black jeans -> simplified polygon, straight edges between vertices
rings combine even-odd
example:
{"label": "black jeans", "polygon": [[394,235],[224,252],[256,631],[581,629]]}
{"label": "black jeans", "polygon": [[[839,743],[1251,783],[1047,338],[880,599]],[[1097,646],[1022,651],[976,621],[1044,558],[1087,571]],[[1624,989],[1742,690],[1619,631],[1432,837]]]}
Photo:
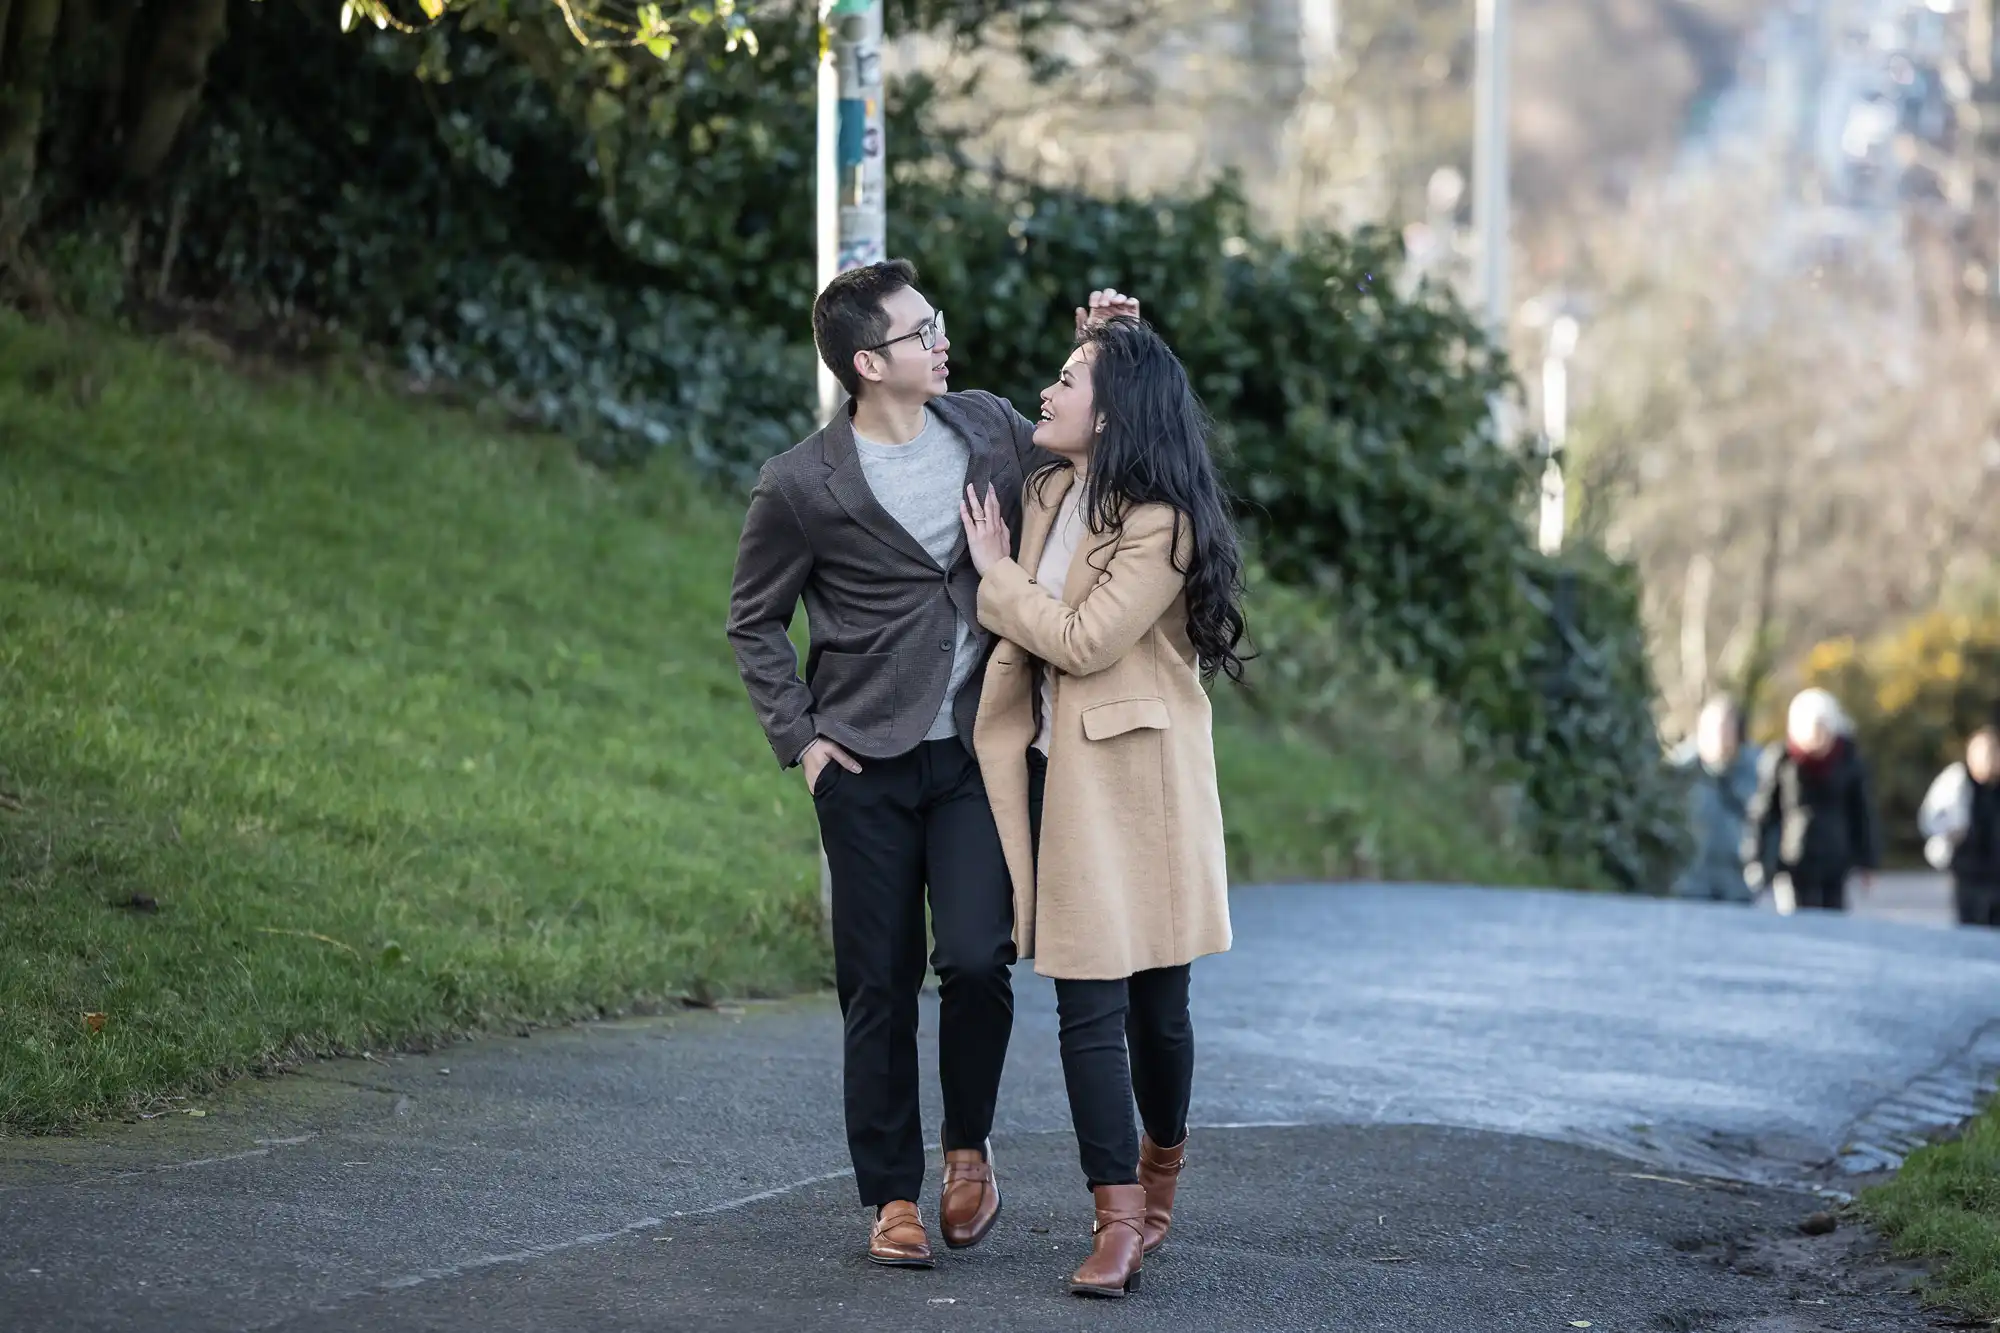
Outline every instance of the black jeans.
{"label": "black jeans", "polygon": [[890,760],[864,760],[859,775],[829,763],[813,795],[831,875],[832,921],[837,991],[845,1023],[844,1083],[847,1135],[862,1203],[872,1206],[920,1198],[925,1166],[918,1083],[918,994],[924,974],[925,893],[928,886],[940,997],[939,1064],[945,1114],[944,1148],[983,1148],[991,1128],[1012,1022],[1011,966],[1015,960],[1011,882],[978,766],[959,739],[929,742]]}
{"label": "black jeans", "polygon": [[[1056,980],[1060,1050],[1081,1165],[1090,1187],[1137,1183],[1139,1145],[1133,1112],[1135,1100],[1148,1137],[1158,1146],[1173,1147],[1184,1141],[1193,1074],[1194,1044],[1189,1005],[1190,965],[1184,964],[1110,980]],[[1031,749],[1029,796],[1031,832],[1038,847],[1047,760]]]}
{"label": "black jeans", "polygon": [[1841,912],[1846,910],[1846,873],[1804,872],[1795,869],[1791,874],[1796,910],[1823,910]]}
{"label": "black jeans", "polygon": [[2000,884],[1954,876],[1953,883],[1957,922],[1962,925],[2000,927]]}

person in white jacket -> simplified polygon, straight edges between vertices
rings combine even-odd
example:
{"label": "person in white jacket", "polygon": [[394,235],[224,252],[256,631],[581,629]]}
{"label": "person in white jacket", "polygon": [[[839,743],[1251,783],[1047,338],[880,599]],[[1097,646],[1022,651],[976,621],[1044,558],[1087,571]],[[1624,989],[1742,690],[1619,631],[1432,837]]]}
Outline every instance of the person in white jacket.
{"label": "person in white jacket", "polygon": [[1919,831],[1926,840],[1925,856],[1933,867],[1951,872],[1958,923],[2000,927],[2000,781],[2000,729],[1989,725],[1976,732],[1968,743],[1965,761],[1948,766],[1933,782],[1919,810]]}

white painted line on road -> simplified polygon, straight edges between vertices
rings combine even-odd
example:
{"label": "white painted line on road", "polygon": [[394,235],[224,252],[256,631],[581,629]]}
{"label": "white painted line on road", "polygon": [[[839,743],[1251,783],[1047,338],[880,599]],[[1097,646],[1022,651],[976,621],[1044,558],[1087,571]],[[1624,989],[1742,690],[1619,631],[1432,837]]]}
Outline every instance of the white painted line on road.
{"label": "white painted line on road", "polygon": [[118,1172],[105,1176],[88,1178],[72,1183],[80,1185],[108,1179],[127,1179],[160,1173],[183,1170],[257,1158],[271,1155],[273,1148],[295,1146],[309,1141],[317,1135],[309,1133],[293,1137],[260,1139],[254,1141],[263,1146],[241,1152],[179,1162],[167,1163],[135,1170]]}
{"label": "white painted line on road", "polygon": [[480,1256],[449,1267],[431,1269],[378,1284],[376,1290],[391,1291],[410,1288],[434,1281],[445,1280],[483,1269],[509,1263],[520,1263],[574,1249],[610,1241],[655,1228],[663,1224],[664,1218],[648,1217],[611,1232],[597,1233],[512,1252]]}
{"label": "white painted line on road", "polygon": [[[851,1167],[814,1176],[708,1206],[671,1212],[665,1218],[647,1217],[610,1232],[597,1233],[506,1253],[480,1256],[452,1266],[426,1270],[378,1284],[377,1290],[388,1291],[406,1289],[433,1281],[445,1280],[501,1264],[525,1262],[574,1249],[604,1243],[660,1227],[667,1220],[691,1219],[722,1214],[784,1196],[817,1185],[854,1176]],[[1190,1130],[1227,1130],[1308,1127],[1308,1121],[1264,1121],[1190,1125]],[[1066,1133],[1071,1131],[1043,1131],[1043,1133]]]}
{"label": "white painted line on road", "polygon": [[159,1173],[182,1170],[267,1156],[271,1155],[272,1149],[268,1146],[242,1152],[181,1162],[164,1164],[132,1171],[118,1172],[108,1178],[115,1179],[125,1179]]}
{"label": "white painted line on road", "polygon": [[[1209,1131],[1217,1130],[1284,1129],[1296,1128],[1323,1127],[1314,1122],[1298,1120],[1273,1120],[1267,1121],[1222,1122],[1208,1123],[1189,1123],[1187,1127],[1190,1132],[1197,1130]],[[1052,1132],[1070,1132],[1068,1131],[1048,1131]]]}
{"label": "white painted line on road", "polygon": [[847,1168],[802,1180],[729,1201],[696,1209],[674,1212],[669,1216],[676,1219],[708,1216],[727,1212],[778,1197],[815,1185],[853,1176],[853,1168]]}
{"label": "white painted line on road", "polygon": [[425,1270],[377,1284],[375,1290],[387,1292],[407,1289],[436,1281],[447,1280],[503,1264],[522,1263],[576,1249],[609,1242],[658,1228],[670,1219],[694,1218],[719,1214],[785,1195],[807,1187],[851,1176],[854,1172],[849,1168],[808,1178],[742,1197],[696,1209],[672,1212],[665,1217],[646,1217],[612,1231],[589,1234],[565,1240],[503,1253],[483,1255],[449,1266]]}

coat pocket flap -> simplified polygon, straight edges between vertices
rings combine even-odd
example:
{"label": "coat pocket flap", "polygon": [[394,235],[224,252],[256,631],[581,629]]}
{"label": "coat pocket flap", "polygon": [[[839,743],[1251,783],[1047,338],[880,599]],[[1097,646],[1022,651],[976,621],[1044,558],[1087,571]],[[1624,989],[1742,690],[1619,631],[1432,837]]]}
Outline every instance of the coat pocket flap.
{"label": "coat pocket flap", "polygon": [[1171,723],[1165,700],[1157,697],[1136,697],[1107,702],[1084,709],[1081,714],[1082,727],[1086,738],[1094,741],[1107,739],[1140,729],[1167,729]]}

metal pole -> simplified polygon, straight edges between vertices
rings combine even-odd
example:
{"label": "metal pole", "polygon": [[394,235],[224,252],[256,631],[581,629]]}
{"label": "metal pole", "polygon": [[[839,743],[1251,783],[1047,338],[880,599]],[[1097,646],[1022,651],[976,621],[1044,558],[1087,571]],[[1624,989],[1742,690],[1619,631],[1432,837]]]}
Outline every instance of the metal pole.
{"label": "metal pole", "polygon": [[[818,284],[821,289],[838,273],[886,259],[886,165],[882,66],[883,18],[880,0],[821,0],[821,55],[818,83],[818,137],[817,190]],[[831,417],[839,406],[839,388],[830,371],[821,367],[818,384],[821,421]]]}
{"label": "metal pole", "polygon": [[1474,149],[1474,224],[1477,235],[1479,303],[1491,333],[1504,340],[1509,320],[1509,136],[1508,129],[1510,38],[1510,0],[1476,0],[1475,142]]}
{"label": "metal pole", "polygon": [[1967,41],[1970,73],[1975,81],[1982,85],[1994,79],[1995,24],[1995,0],[1972,0],[1968,12]]}
{"label": "metal pole", "polygon": [[[880,0],[820,0],[820,57],[817,87],[817,284],[821,290],[840,272],[886,259],[886,165],[882,65],[883,18]],[[841,408],[841,389],[830,370],[821,363],[817,378],[818,420],[826,422]],[[823,923],[831,930],[831,873],[822,842],[820,853],[820,887]]]}
{"label": "metal pole", "polygon": [[[838,73],[833,54],[827,0],[822,0],[817,83],[816,191],[816,292],[824,289],[838,271],[839,225],[836,180],[838,109],[839,96]],[[817,419],[824,424],[838,408],[840,388],[830,369],[822,361],[817,368]]]}
{"label": "metal pole", "polygon": [[1563,548],[1566,522],[1566,482],[1562,465],[1562,452],[1567,433],[1567,366],[1579,333],[1575,318],[1565,315],[1553,320],[1543,363],[1543,399],[1546,454],[1541,491],[1539,546],[1544,555],[1554,555]]}

